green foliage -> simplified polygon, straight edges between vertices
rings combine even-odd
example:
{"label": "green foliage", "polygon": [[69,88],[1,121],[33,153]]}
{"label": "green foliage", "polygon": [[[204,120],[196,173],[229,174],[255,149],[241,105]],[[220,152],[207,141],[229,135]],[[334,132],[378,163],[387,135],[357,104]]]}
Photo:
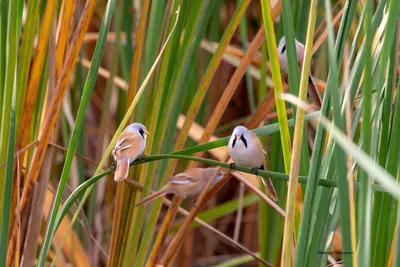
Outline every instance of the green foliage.
{"label": "green foliage", "polygon": [[[398,266],[400,261],[399,200],[400,155],[398,147],[400,131],[399,70],[400,32],[399,27],[400,1],[318,1],[315,12],[310,1],[280,1],[281,6],[270,6],[273,1],[225,0],[187,1],[183,0],[103,1],[79,1],[72,11],[72,21],[63,22],[67,0],[55,1],[54,13],[47,1],[0,1],[0,209],[1,213],[0,266],[19,264],[47,266],[49,259],[54,265],[71,264],[75,266],[144,266],[160,259],[183,224],[181,215],[175,216],[171,209],[165,214],[162,197],[145,206],[136,207],[135,202],[165,185],[171,175],[183,171],[192,161],[201,166],[218,166],[229,173],[226,148],[232,129],[239,124],[253,125],[252,130],[259,136],[268,155],[267,170],[258,172],[259,176],[271,178],[280,197],[276,206],[266,202],[262,184],[257,195],[249,189],[240,197],[238,182],[233,178],[218,192],[211,191],[211,200],[197,216],[209,225],[187,221],[190,227],[181,250],[176,250],[176,263],[200,266],[243,266],[259,257],[272,265],[323,266],[337,262],[349,266]],[[141,121],[149,131],[144,159],[132,162],[129,176],[138,187],[123,183],[116,185],[112,180],[114,168],[109,166],[111,150],[121,132],[130,121]],[[259,29],[266,29],[265,42],[247,67],[244,75],[210,140],[200,144],[199,140],[207,126],[221,96]],[[323,96],[322,109],[316,111],[298,100],[299,91],[304,92],[296,57],[294,37],[302,42],[314,40],[312,63],[308,52],[303,67],[310,68]],[[53,133],[49,146],[54,154],[37,165],[34,156],[40,150],[36,144],[44,130]],[[276,53],[277,37],[286,36],[289,74],[282,75]],[[236,166],[235,170],[242,172],[257,186],[259,182],[248,167]],[[80,53],[78,63],[64,64],[73,52]],[[60,113],[51,109],[54,98],[63,103]],[[29,181],[28,171],[41,170],[37,180]],[[75,33],[84,35],[84,46],[78,48]],[[66,93],[61,93],[54,88],[61,83],[69,84]],[[80,17],[90,6],[94,8],[93,17]],[[90,31],[82,31],[81,22],[90,19]],[[49,117],[57,120],[50,130],[44,127]],[[288,194],[288,188],[302,194],[301,198]],[[70,70],[74,75],[66,82],[64,74]],[[67,32],[57,33],[66,25],[73,27]],[[312,27],[306,22],[316,20],[314,37]],[[239,228],[238,240],[229,239]],[[26,240],[37,240],[28,249]],[[64,36],[66,49],[60,52]],[[287,81],[289,94],[283,94]],[[295,173],[289,169],[299,163]],[[198,158],[197,152],[209,152]],[[157,235],[165,229],[166,237]],[[293,238],[295,247],[289,254]],[[162,224],[171,219],[170,227]],[[190,201],[185,201],[183,207],[190,206]],[[343,254],[328,254],[337,250]]]}

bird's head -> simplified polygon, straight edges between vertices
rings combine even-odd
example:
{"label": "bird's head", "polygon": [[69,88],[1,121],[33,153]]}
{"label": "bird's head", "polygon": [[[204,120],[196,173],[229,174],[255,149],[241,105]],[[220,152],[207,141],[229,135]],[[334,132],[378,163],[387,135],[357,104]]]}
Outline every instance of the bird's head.
{"label": "bird's head", "polygon": [[[284,35],[280,40],[277,48],[278,50],[278,56],[280,61],[280,65],[282,66],[286,66],[287,64],[287,55],[286,40]],[[297,40],[295,40],[295,44],[296,50],[297,61],[300,62],[304,59],[304,45],[302,44]]]}
{"label": "bird's head", "polygon": [[246,127],[242,126],[237,126],[234,130],[231,137],[232,141],[232,148],[234,148],[237,142],[243,142],[244,146],[247,148],[248,143],[251,139],[252,137],[249,130]]}
{"label": "bird's head", "polygon": [[140,123],[131,123],[127,128],[127,130],[133,133],[136,133],[142,136],[145,141],[149,133],[144,125]]}

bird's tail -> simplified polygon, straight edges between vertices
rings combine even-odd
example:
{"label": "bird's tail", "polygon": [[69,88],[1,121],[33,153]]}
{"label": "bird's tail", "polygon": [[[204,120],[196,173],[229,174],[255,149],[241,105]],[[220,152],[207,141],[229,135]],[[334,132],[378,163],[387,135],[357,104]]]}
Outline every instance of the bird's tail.
{"label": "bird's tail", "polygon": [[308,89],[308,93],[316,104],[319,110],[322,106],[322,100],[317,87],[311,75],[309,75],[309,82]]}
{"label": "bird's tail", "polygon": [[128,175],[129,171],[129,160],[127,159],[121,159],[117,161],[117,166],[115,172],[114,179],[116,182],[120,182],[126,179]]}
{"label": "bird's tail", "polygon": [[278,201],[278,197],[274,187],[270,178],[267,178],[261,177],[262,179],[262,181],[265,186],[267,190],[267,192],[270,198],[274,200],[276,202]]}
{"label": "bird's tail", "polygon": [[161,196],[165,195],[169,193],[169,191],[164,188],[161,189],[153,193],[142,199],[138,202],[137,202],[135,206],[138,206],[149,202]]}

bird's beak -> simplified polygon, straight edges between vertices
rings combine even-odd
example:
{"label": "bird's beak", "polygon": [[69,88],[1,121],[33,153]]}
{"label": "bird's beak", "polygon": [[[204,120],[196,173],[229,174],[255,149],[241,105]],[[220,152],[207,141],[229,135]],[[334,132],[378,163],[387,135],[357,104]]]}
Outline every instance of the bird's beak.
{"label": "bird's beak", "polygon": [[240,139],[240,136],[236,136],[237,141],[241,140]]}
{"label": "bird's beak", "polygon": [[148,135],[150,135],[150,133],[146,130],[143,132],[146,133]]}

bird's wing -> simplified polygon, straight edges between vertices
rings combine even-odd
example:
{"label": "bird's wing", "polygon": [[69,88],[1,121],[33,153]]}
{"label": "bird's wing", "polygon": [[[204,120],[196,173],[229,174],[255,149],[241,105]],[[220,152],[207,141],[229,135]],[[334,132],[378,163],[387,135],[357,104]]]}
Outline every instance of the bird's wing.
{"label": "bird's wing", "polygon": [[200,180],[199,178],[191,176],[185,173],[181,173],[169,178],[169,183],[175,184],[179,184],[181,185],[194,183]]}
{"label": "bird's wing", "polygon": [[266,156],[267,156],[267,152],[263,149],[263,146],[259,138],[254,132],[250,131],[250,132],[253,137],[255,141],[254,142],[258,150]]}
{"label": "bird's wing", "polygon": [[140,144],[143,140],[143,138],[138,134],[133,133],[125,131],[123,132],[122,132],[116,143],[113,153],[114,157],[137,157],[141,152],[139,151],[140,147]]}

